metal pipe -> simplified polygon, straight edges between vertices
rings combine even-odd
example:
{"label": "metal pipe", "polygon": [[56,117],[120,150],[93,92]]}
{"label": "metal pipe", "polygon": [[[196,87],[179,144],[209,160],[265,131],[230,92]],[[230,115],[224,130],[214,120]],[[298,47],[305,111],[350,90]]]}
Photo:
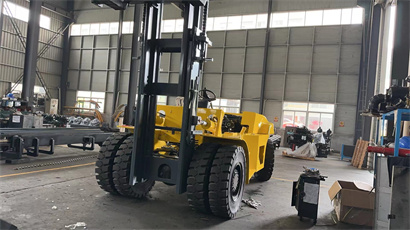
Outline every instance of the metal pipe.
{"label": "metal pipe", "polygon": [[[69,28],[64,30],[63,37],[63,53],[62,68],[61,73],[60,88],[59,109],[60,114],[63,114],[64,106],[66,106],[66,102],[68,85],[67,86],[68,78],[68,74],[70,55],[70,30]],[[67,1],[67,8],[70,12],[75,9],[74,8],[74,1]],[[66,25],[70,25],[72,22],[72,20],[66,18],[65,21]]]}
{"label": "metal pipe", "polygon": [[[390,148],[377,146],[368,146],[367,151],[370,153],[381,153],[385,155],[394,156],[394,148]],[[404,149],[400,148],[399,151],[399,156],[404,157],[410,156],[410,149]]]}
{"label": "metal pipe", "polygon": [[134,13],[134,22],[133,33],[132,44],[131,59],[131,63],[129,79],[129,85],[128,92],[127,105],[125,111],[124,124],[129,125],[134,125],[132,122],[134,114],[134,108],[136,100],[139,67],[140,45],[139,41],[141,26],[141,20],[142,12],[141,14],[142,4],[135,4]]}
{"label": "metal pipe", "polygon": [[[120,79],[121,69],[121,63],[122,47],[122,43],[123,27],[124,11],[120,9],[119,14],[119,20],[118,37],[117,41],[116,60],[115,74],[114,81],[113,102],[112,109],[112,113],[113,115],[118,105],[119,91],[120,91],[119,87],[121,78]],[[112,122],[112,127],[114,124],[114,118],[113,117]]]}
{"label": "metal pipe", "polygon": [[39,35],[40,27],[39,22],[40,24],[40,18],[42,2],[41,0],[31,0],[30,5],[29,18],[27,32],[26,49],[24,67],[23,87],[22,92],[22,98],[29,102],[29,106],[32,106],[33,102],[34,87],[35,81],[37,63],[37,59]]}
{"label": "metal pipe", "polygon": [[265,92],[265,86],[267,74],[268,62],[269,49],[270,31],[271,18],[273,7],[273,0],[269,0],[268,11],[268,18],[267,23],[265,40],[264,53],[263,66],[263,70],[261,82],[261,89],[260,100],[259,113],[263,115],[264,110]]}

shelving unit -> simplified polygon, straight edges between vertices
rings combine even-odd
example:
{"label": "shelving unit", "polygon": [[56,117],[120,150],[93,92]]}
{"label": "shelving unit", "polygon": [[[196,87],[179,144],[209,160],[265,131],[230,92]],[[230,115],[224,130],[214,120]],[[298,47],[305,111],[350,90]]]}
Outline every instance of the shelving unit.
{"label": "shelving unit", "polygon": [[[404,121],[410,121],[410,109],[398,109],[382,115],[382,130],[384,130],[385,121],[387,120],[391,120],[395,121],[395,133],[394,152],[394,156],[397,157],[399,156],[399,144],[401,129],[401,122]],[[381,138],[381,145],[383,146],[384,144],[383,135]]]}

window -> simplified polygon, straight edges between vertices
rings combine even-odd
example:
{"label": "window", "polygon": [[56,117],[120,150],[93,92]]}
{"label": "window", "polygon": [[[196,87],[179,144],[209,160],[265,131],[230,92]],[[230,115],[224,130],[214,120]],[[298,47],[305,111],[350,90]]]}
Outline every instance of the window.
{"label": "window", "polygon": [[[335,25],[362,24],[363,18],[363,8],[357,7],[355,8],[320,10],[289,12],[279,12],[271,14],[271,28],[292,27]],[[207,25],[207,31],[213,31],[230,30],[251,29],[266,28],[267,24],[267,14],[255,14],[253,15],[240,15],[225,17],[214,17],[208,18]],[[113,22],[111,23],[100,23],[98,33],[96,33],[98,24],[87,24],[73,25],[71,29],[71,35],[73,36],[101,34],[118,34],[118,22]],[[163,20],[162,27],[162,32],[165,33],[183,32],[183,19],[172,19],[170,20]],[[133,33],[133,22],[129,21],[123,23],[123,34],[129,34]]]}
{"label": "window", "polygon": [[341,23],[341,10],[339,9],[335,9],[337,10],[324,10],[323,19],[323,25],[340,25]]}
{"label": "window", "polygon": [[304,103],[284,102],[283,107],[283,111],[282,128],[285,128],[287,126],[297,127],[301,127],[306,126],[308,129],[316,131],[320,127],[324,130],[333,129],[333,123],[335,104]]}
{"label": "window", "polygon": [[110,30],[110,23],[101,23],[100,26],[100,33],[98,34],[109,34]]}
{"label": "window", "polygon": [[77,105],[75,106],[82,108],[96,109],[95,106],[95,104],[89,102],[89,101],[93,101],[97,102],[100,107],[99,111],[102,112],[104,112],[105,99],[105,93],[103,92],[83,91],[77,91]]}
{"label": "window", "polygon": [[28,22],[29,18],[29,9],[23,7],[18,5],[15,6],[15,11],[12,16],[17,19],[27,22]]}
{"label": "window", "polygon": [[221,109],[226,112],[229,113],[240,113],[240,100],[224,99],[218,99],[214,101],[212,101],[212,105],[214,109]]}
{"label": "window", "polygon": [[100,24],[91,24],[90,27],[90,34],[92,35],[96,35],[100,33]]}
{"label": "window", "polygon": [[166,32],[174,32],[175,30],[175,20],[165,20],[162,25],[163,25],[163,30],[161,31]]}
{"label": "window", "polygon": [[72,25],[71,28],[71,36],[77,36],[81,35],[81,24],[76,24],[78,25]]}
{"label": "window", "polygon": [[283,27],[287,27],[288,25],[288,23],[289,13],[273,13],[272,16],[271,23],[271,27],[274,28]]}
{"label": "window", "polygon": [[227,31],[228,30],[236,30],[241,29],[241,23],[242,17],[240,16],[230,16],[232,17],[228,17]]}
{"label": "window", "polygon": [[284,110],[302,111],[307,111],[308,106],[307,103],[298,103],[284,102],[283,109]]}
{"label": "window", "polygon": [[44,16],[45,15],[40,15],[40,27],[48,29],[50,29],[51,24],[51,20],[50,17]]}
{"label": "window", "polygon": [[123,34],[131,34],[133,30],[133,22],[123,22]]}
{"label": "window", "polygon": [[[3,11],[4,15],[6,15],[22,21],[27,22],[29,21],[29,9],[25,7],[17,5],[17,4],[9,2],[4,2]],[[44,15],[40,15],[40,27],[47,29],[50,29],[51,19],[50,17]]]}
{"label": "window", "polygon": [[184,21],[183,19],[179,19],[175,21],[176,23],[175,32],[181,32],[183,31]]}
{"label": "window", "polygon": [[157,104],[160,105],[167,105],[167,96],[157,96]]}
{"label": "window", "polygon": [[213,18],[208,18],[207,23],[207,29],[206,27],[207,31],[212,31],[213,30],[214,20]]}
{"label": "window", "polygon": [[353,8],[352,13],[352,22],[350,23],[355,24],[362,24],[363,22],[363,9],[361,8]]}
{"label": "window", "polygon": [[229,18],[225,17],[215,17],[214,20],[214,30],[226,30],[227,28],[227,19]]}
{"label": "window", "polygon": [[317,11],[307,11],[306,13],[306,17],[305,26],[318,26],[322,25],[323,21],[323,10],[319,10]]}
{"label": "window", "polygon": [[107,23],[101,24],[100,30],[101,34],[118,34],[119,28],[119,23],[115,22],[111,23]]}
{"label": "window", "polygon": [[[34,94],[37,94],[45,96],[46,94],[45,89],[43,87],[39,86],[34,86]],[[18,93],[16,94],[22,93],[23,84],[22,86],[22,84],[18,84],[15,89],[14,89],[12,93]]]}
{"label": "window", "polygon": [[242,24],[241,29],[252,29],[256,28],[257,19],[257,15],[251,15],[247,16],[242,16]]}
{"label": "window", "polygon": [[258,15],[257,16],[257,21],[256,28],[266,28],[267,26],[267,20],[268,22],[267,14],[260,14]]}
{"label": "window", "polygon": [[352,18],[352,9],[342,9],[342,14],[341,23],[342,25],[351,24]]}
{"label": "window", "polygon": [[89,35],[90,33],[90,24],[82,24],[81,29],[81,35]]}
{"label": "window", "polygon": [[289,12],[288,26],[291,27],[304,26],[305,24],[305,12],[291,12],[290,14]]}
{"label": "window", "polygon": [[362,24],[363,18],[363,8],[358,7],[354,8],[338,9],[318,10],[297,12],[287,12],[273,13],[272,16],[271,27],[274,28],[286,27],[305,26],[313,26],[336,25]]}

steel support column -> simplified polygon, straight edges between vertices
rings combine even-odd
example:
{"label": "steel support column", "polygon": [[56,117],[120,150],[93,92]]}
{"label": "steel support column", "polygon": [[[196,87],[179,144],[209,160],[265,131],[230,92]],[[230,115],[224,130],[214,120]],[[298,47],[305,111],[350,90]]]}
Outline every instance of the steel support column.
{"label": "steel support column", "polygon": [[401,80],[405,78],[410,75],[409,62],[410,48],[409,44],[410,38],[410,25],[409,27],[410,18],[409,14],[410,10],[410,2],[406,0],[398,0],[397,5],[395,39],[393,54],[392,75],[392,79],[397,79]]}
{"label": "steel support column", "polygon": [[[60,85],[60,89],[59,108],[60,114],[63,114],[64,107],[66,104],[67,93],[68,85],[67,86],[68,78],[69,61],[70,55],[70,29],[66,29],[64,32],[63,37],[63,55],[61,77]],[[72,13],[74,9],[74,1],[67,1],[67,10]],[[66,25],[71,24],[73,20],[66,18],[65,21]]]}
{"label": "steel support column", "polygon": [[259,109],[259,113],[262,114],[264,113],[265,93],[265,86],[267,74],[268,63],[269,49],[270,31],[271,18],[273,6],[273,0],[269,0],[268,11],[268,17],[266,30],[265,41],[264,51],[263,68],[261,84],[260,104]]}
{"label": "steel support column", "polygon": [[[119,22],[118,37],[117,41],[116,60],[115,74],[114,83],[113,100],[112,111],[113,115],[118,105],[119,91],[120,91],[119,87],[121,78],[120,79],[121,69],[122,45],[123,25],[124,11],[120,9],[119,14]],[[112,126],[114,123],[114,119],[116,118],[113,118],[112,122]]]}
{"label": "steel support column", "polygon": [[366,140],[369,140],[372,118],[370,117],[364,117],[359,114],[366,109],[369,100],[374,94],[376,80],[379,44],[380,31],[382,11],[383,10],[382,5],[378,5],[372,6],[371,2],[367,1],[360,1],[359,3],[365,10],[365,16],[363,32],[363,39],[360,71],[357,107],[357,114],[355,128],[355,140],[361,137]]}
{"label": "steel support column", "polygon": [[39,26],[42,2],[41,0],[30,0],[29,14],[29,18],[27,32],[26,46],[24,66],[24,74],[23,81],[22,98],[28,101],[31,107],[33,100],[34,88],[36,76],[37,59],[39,38],[40,24]]}
{"label": "steel support column", "polygon": [[140,44],[139,40],[140,36],[141,27],[142,15],[141,11],[143,6],[140,4],[135,4],[134,13],[134,22],[132,43],[131,60],[128,94],[127,103],[124,120],[124,124],[133,125],[132,121],[134,114],[134,110],[136,99],[138,81],[139,71]]}

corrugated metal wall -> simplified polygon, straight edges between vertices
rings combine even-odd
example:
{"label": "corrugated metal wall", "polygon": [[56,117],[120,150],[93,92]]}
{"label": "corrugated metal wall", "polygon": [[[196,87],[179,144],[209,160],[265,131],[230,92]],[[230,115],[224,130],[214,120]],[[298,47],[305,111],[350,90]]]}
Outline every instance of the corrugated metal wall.
{"label": "corrugated metal wall", "polygon": [[[315,102],[336,104],[335,123],[335,147],[339,148],[341,143],[349,143],[353,142],[355,122],[361,48],[362,30],[362,25],[279,28],[271,29],[271,36],[269,44],[268,71],[265,88],[266,97],[264,114],[272,121],[278,117],[275,127],[280,127],[281,123],[283,101],[300,102]],[[218,97],[230,99],[241,99],[241,110],[258,112],[261,87],[262,72],[265,38],[265,30],[214,31],[208,33],[213,44],[207,55],[215,61],[206,63],[204,72],[203,85],[216,93]],[[71,37],[71,46],[68,101],[67,105],[75,104],[76,90],[87,90],[107,92],[106,112],[110,113],[110,106],[112,102],[113,80],[114,72],[116,35],[98,35],[96,36]],[[161,63],[161,82],[167,82],[176,83],[178,79],[180,54],[164,54]],[[131,35],[125,35],[123,46],[120,103],[126,103],[126,95],[128,84],[130,57]],[[181,33],[162,34],[164,38],[181,38]],[[170,97],[167,104],[175,104],[175,99]],[[340,121],[344,121],[344,127],[338,127]]]}
{"label": "corrugated metal wall", "polygon": [[[94,36],[85,36],[71,37],[70,41],[71,47],[68,79],[69,85],[67,95],[67,105],[74,105],[76,100],[76,94],[77,90],[106,92],[106,100],[105,113],[112,113],[111,108],[113,97],[114,82],[116,53],[117,35],[98,35]],[[124,104],[127,100],[128,83],[130,67],[131,53],[131,45],[132,35],[128,34],[123,35],[123,45],[120,86],[120,91],[119,104]]]}
{"label": "corrugated metal wall", "polygon": [[[283,101],[298,102],[311,102],[336,104],[336,109],[334,121],[334,128],[335,138],[332,146],[339,149],[342,143],[349,144],[353,142],[356,112],[362,36],[362,25],[345,25],[343,26],[333,26],[282,28],[271,29],[271,35],[269,43],[268,68],[268,73],[265,86],[265,108],[264,113],[270,121],[275,123],[275,127],[280,127],[281,123]],[[208,56],[214,58],[214,62],[205,64],[204,77],[203,82],[205,87],[215,92],[218,97],[232,99],[241,99],[241,110],[258,112],[259,109],[265,38],[265,30],[239,30],[237,31],[222,31],[208,32],[213,45],[209,50]],[[162,79],[172,81],[177,78],[179,56],[174,54],[170,58],[168,54],[163,58],[162,67],[163,72]],[[165,36],[179,37],[179,33]],[[344,122],[344,127],[339,127],[340,122]],[[174,100],[170,98],[168,102],[172,104]],[[274,121],[274,117],[278,117],[278,123]]]}
{"label": "corrugated metal wall", "polygon": [[[24,55],[25,51],[19,40],[17,35],[10,22],[10,18],[4,14],[3,30],[2,33],[2,42],[0,50],[0,95],[3,95],[12,82],[13,82],[23,73],[24,61]],[[58,98],[58,87],[60,87],[60,82],[62,65],[62,44],[63,46],[62,36],[59,36],[42,58],[38,59],[38,67],[41,74],[44,78],[53,98]],[[50,27],[50,31],[40,27],[39,50],[41,50],[59,28],[63,26],[63,17],[45,9],[42,9],[41,14],[51,18]],[[23,35],[26,36],[27,30],[27,23],[16,19],[15,20]],[[9,1],[24,7],[29,8],[29,3],[24,0]],[[36,85],[40,86],[40,83],[37,78]]]}

